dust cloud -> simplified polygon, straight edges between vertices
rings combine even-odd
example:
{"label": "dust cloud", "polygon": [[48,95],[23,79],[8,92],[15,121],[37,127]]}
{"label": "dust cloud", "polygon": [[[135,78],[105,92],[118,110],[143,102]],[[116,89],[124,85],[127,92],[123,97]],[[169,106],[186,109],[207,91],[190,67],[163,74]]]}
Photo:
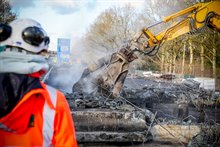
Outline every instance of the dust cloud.
{"label": "dust cloud", "polygon": [[[71,93],[73,85],[79,80],[84,70],[85,69],[91,64],[96,64],[98,60],[102,58],[107,55],[104,53],[94,49],[92,49],[87,46],[83,42],[83,40],[80,40],[76,41],[71,51],[71,56],[70,63],[60,63],[52,64],[51,66],[51,70],[46,80],[45,79],[45,83],[54,87],[62,91],[62,92],[66,92]],[[93,79],[97,76],[97,71],[89,76],[90,79],[87,79],[87,84],[85,88],[89,91],[91,91],[93,86],[88,83],[92,84]],[[99,71],[98,71],[99,74],[101,72]]]}

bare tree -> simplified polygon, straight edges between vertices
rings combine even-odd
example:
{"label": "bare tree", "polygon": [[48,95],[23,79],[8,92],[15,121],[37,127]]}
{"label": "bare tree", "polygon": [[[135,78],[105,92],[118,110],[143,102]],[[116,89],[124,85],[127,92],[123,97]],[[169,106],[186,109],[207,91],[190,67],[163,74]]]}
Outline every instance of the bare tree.
{"label": "bare tree", "polygon": [[181,74],[184,74],[185,64],[186,50],[186,43],[184,43],[182,57],[182,63]]}
{"label": "bare tree", "polygon": [[111,53],[115,51],[121,47],[125,42],[129,40],[133,37],[135,33],[134,29],[135,25],[134,26],[136,15],[136,14],[134,10],[135,9],[128,5],[127,6],[120,8],[122,7],[114,7],[107,10],[98,17],[95,22],[90,28],[86,35],[86,39],[88,42],[89,46],[93,47],[92,48],[91,50],[96,50],[103,51],[107,53]]}
{"label": "bare tree", "polygon": [[0,0],[0,23],[8,23],[15,19],[16,18],[16,14],[11,11],[11,7],[8,1],[6,0]]}
{"label": "bare tree", "polygon": [[201,77],[204,77],[204,68],[205,70],[204,63],[205,63],[204,58],[204,46],[201,45],[201,58],[200,56],[201,62],[201,70],[200,68],[201,73]]}

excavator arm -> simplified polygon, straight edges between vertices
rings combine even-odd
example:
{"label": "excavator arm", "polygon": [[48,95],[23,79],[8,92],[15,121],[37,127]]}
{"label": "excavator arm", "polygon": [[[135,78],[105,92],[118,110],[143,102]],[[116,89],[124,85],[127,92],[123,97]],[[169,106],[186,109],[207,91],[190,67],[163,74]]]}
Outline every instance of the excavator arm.
{"label": "excavator arm", "polygon": [[[141,31],[137,37],[135,37],[134,42],[136,44],[136,48],[139,50],[144,51],[149,48],[151,48],[157,46],[163,42],[174,39],[175,38],[183,34],[188,33],[195,33],[200,32],[207,28],[208,27],[212,28],[218,31],[219,33],[220,29],[220,1],[210,1],[212,2],[204,3],[198,3],[192,6],[178,12],[172,15],[165,17],[162,21],[145,28]],[[155,35],[149,29],[161,23],[166,23],[177,18],[182,17],[180,16],[184,16],[184,18],[178,22],[177,22],[172,25],[167,29]]]}
{"label": "excavator arm", "polygon": [[[191,32],[192,33],[196,33],[205,29],[207,26],[215,29],[220,32],[220,1],[214,1],[206,3],[199,3],[176,13],[172,15],[166,17],[160,22],[143,29],[138,35],[138,36],[133,39],[128,46],[124,47],[117,52],[112,54],[109,59],[104,57],[104,59],[90,65],[84,71],[81,77],[78,82],[74,84],[73,88],[73,92],[76,91],[81,90],[85,92],[89,89],[99,93],[103,94],[108,97],[117,97],[122,89],[125,79],[127,75],[130,63],[138,57],[133,53],[137,51],[149,56],[153,51],[155,47],[166,41],[171,40],[183,34]],[[167,29],[155,35],[149,29],[161,23],[166,23],[181,16],[185,16],[184,18]],[[100,73],[95,75],[95,78],[93,73],[100,69],[100,68],[104,67],[104,70]],[[151,51],[145,51],[150,50]]]}

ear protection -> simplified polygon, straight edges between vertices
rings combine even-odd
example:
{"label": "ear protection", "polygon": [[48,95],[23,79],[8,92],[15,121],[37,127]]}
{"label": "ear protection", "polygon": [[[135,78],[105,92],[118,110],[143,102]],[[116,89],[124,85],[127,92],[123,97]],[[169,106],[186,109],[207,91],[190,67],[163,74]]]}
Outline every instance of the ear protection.
{"label": "ear protection", "polygon": [[5,41],[7,39],[11,36],[12,30],[11,26],[10,26],[6,24],[0,24],[0,42]]}

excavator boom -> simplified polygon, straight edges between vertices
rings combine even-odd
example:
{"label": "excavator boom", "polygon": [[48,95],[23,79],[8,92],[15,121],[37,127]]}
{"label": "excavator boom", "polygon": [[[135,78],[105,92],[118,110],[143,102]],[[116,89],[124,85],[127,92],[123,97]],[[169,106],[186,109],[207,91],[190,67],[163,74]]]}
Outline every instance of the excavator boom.
{"label": "excavator boom", "polygon": [[[135,46],[142,51],[147,49],[148,48],[154,47],[165,41],[171,40],[183,34],[188,33],[196,33],[202,31],[207,27],[213,28],[219,32],[220,30],[220,1],[210,1],[212,2],[204,3],[199,3],[166,17],[160,22],[143,29],[139,34],[141,34],[139,36],[134,39],[134,42],[139,45]],[[184,18],[178,22],[175,23],[167,29],[155,35],[150,31],[150,28],[155,26],[161,23],[166,23],[177,18],[182,17],[180,16],[184,16]],[[139,41],[140,39],[141,37],[141,41]]]}

